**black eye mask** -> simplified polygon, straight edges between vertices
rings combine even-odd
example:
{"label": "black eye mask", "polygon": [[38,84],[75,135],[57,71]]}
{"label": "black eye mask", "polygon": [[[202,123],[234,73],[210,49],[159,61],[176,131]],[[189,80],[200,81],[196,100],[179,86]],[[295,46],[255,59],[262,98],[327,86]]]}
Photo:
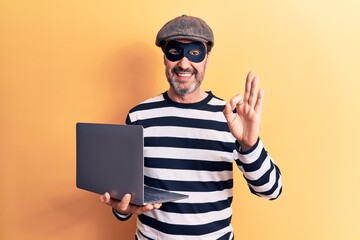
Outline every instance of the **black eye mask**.
{"label": "black eye mask", "polygon": [[181,60],[185,56],[189,61],[197,63],[203,61],[206,55],[206,49],[204,44],[200,42],[183,43],[175,41],[171,41],[166,44],[166,46],[162,49],[164,53],[168,60],[173,62]]}

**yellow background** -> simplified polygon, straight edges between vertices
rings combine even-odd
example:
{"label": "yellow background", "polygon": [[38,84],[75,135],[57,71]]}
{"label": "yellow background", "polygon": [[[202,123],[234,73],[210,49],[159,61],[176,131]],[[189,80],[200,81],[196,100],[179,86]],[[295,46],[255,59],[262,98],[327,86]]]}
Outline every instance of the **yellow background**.
{"label": "yellow background", "polygon": [[104,0],[100,1],[70,0],[60,1],[36,0],[30,1],[0,0],[0,239],[133,239],[134,219],[124,223],[116,220],[108,207],[100,204],[97,195],[75,188],[75,122],[80,121],[122,123],[130,107],[167,89],[161,52],[154,44],[156,33],[165,22],[184,13],[201,17],[208,22],[215,34],[215,44],[203,87],[226,99],[243,90],[245,76],[250,69],[261,77],[261,85],[266,89],[261,136],[268,150],[283,172],[284,193],[278,200],[269,202],[251,195],[238,170],[236,176],[233,224],[237,239],[360,239],[360,156],[359,152],[360,120],[360,0],[340,0],[210,1],[169,0],[143,1]]}

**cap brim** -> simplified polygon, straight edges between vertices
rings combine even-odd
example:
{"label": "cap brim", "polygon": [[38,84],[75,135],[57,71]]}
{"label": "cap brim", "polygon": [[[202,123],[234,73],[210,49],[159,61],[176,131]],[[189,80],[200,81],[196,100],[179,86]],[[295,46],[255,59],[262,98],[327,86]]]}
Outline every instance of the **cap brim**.
{"label": "cap brim", "polygon": [[[164,39],[156,44],[158,46],[160,46],[165,42],[176,40],[188,40],[197,41],[205,43],[209,43],[210,42],[206,39],[200,37],[184,35],[175,35],[177,36],[172,36]],[[210,41],[211,46],[213,45],[212,41],[211,43]]]}

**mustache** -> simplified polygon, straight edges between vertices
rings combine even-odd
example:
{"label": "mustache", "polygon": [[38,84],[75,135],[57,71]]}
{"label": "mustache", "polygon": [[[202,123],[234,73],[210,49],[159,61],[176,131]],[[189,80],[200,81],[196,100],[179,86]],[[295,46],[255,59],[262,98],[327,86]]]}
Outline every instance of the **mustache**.
{"label": "mustache", "polygon": [[171,72],[174,74],[174,73],[181,72],[185,72],[189,73],[196,74],[199,72],[195,69],[190,68],[184,69],[180,67],[174,67]]}

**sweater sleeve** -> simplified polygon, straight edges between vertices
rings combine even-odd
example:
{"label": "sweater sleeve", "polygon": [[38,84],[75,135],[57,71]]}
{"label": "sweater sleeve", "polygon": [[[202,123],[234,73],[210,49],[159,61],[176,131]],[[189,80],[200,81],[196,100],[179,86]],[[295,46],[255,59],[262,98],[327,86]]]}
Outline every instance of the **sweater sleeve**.
{"label": "sweater sleeve", "polygon": [[282,190],[282,186],[281,175],[280,170],[268,154],[260,138],[259,138],[257,142],[250,150],[244,151],[241,149],[240,144],[236,141],[236,150],[234,150],[234,158],[239,168],[242,172],[252,193],[266,199],[273,200],[280,196]]}
{"label": "sweater sleeve", "polygon": [[132,215],[132,214],[125,215],[121,214],[118,212],[113,208],[112,207],[112,211],[114,215],[117,219],[121,221],[125,221],[129,219]]}

